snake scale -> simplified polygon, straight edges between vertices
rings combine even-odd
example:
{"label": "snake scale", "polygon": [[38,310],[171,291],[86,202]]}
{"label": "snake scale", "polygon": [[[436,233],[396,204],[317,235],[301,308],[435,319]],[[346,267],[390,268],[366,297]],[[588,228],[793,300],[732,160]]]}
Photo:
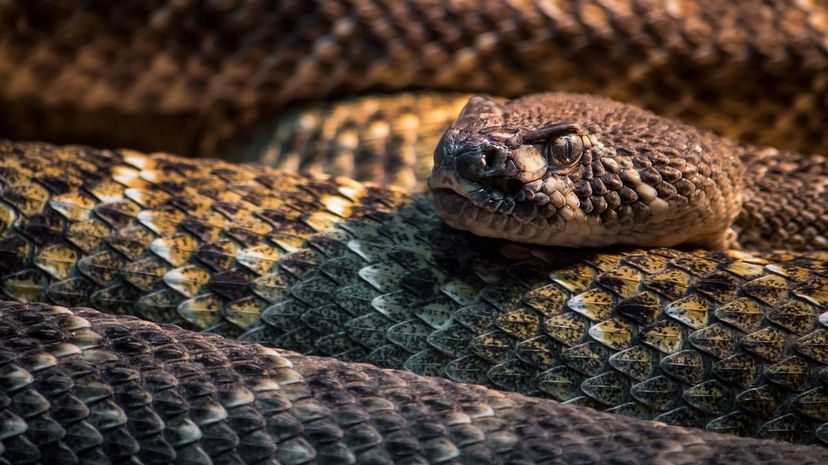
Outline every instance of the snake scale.
{"label": "snake scale", "polygon": [[[825,158],[785,150],[825,151],[826,11],[809,2],[558,2],[224,1],[90,2],[0,2],[0,136],[184,151],[273,164],[285,169],[75,146],[0,141],[0,289],[19,303],[0,303],[1,460],[10,463],[825,463],[828,438],[828,260],[825,250]],[[744,252],[665,248],[556,249],[477,237],[445,226],[427,197],[347,179],[293,172],[322,171],[415,188],[430,171],[430,154],[469,96],[430,91],[307,105],[301,102],[375,90],[446,89],[515,95],[549,89],[597,92],[652,108],[751,143],[777,145],[781,150],[742,146],[704,132],[705,142],[741,162],[749,194],[730,215]],[[652,116],[652,131],[664,125],[669,146],[695,129]],[[614,201],[593,184],[579,203],[601,213]],[[520,197],[556,206],[553,190],[536,189]],[[630,158],[646,183],[656,178],[641,159]],[[599,99],[586,107],[606,109],[618,104]],[[605,147],[577,131],[587,148]],[[638,138],[639,150],[658,142]],[[436,199],[444,217],[451,205]]]}
{"label": "snake scale", "polygon": [[[828,302],[825,252],[748,254],[669,250],[573,251],[527,247],[474,237],[449,228],[434,214],[428,199],[340,178],[308,178],[269,168],[73,147],[6,143],[0,146],[4,233],[0,245],[3,291],[21,301],[48,301],[66,306],[89,305],[113,315],[129,314],[306,353],[357,361],[560,400],[568,403],[711,430],[806,442],[824,441],[828,335],[824,310]],[[640,460],[654,459],[646,450]]]}

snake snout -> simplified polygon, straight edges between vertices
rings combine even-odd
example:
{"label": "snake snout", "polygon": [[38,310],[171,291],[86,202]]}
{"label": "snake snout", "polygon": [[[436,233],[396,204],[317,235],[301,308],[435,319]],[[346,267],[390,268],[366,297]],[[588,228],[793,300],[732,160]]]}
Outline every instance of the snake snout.
{"label": "snake snout", "polygon": [[524,184],[537,180],[543,177],[547,170],[547,163],[545,157],[538,151],[520,149],[513,151],[494,146],[490,146],[485,148],[467,151],[457,155],[455,162],[457,174],[468,179],[484,185],[496,188],[507,194],[516,194]]}

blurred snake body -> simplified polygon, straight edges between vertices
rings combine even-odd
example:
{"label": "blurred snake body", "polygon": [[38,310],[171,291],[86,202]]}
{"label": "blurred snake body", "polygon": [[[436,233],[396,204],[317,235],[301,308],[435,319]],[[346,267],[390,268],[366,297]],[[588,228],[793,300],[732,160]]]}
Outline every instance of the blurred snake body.
{"label": "blurred snake body", "polygon": [[[0,289],[12,302],[0,303],[0,463],[284,463],[739,463],[822,464],[828,457],[828,159],[816,153],[828,150],[828,9],[817,1],[562,1],[221,0],[33,2],[0,0],[0,137],[0,193]],[[198,154],[259,164],[194,159],[130,149]],[[54,142],[132,148],[103,150]]]}

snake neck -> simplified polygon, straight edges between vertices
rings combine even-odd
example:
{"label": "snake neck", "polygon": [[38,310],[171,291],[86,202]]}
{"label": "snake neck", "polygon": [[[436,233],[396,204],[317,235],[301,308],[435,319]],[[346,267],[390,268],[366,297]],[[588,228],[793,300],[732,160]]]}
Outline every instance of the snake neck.
{"label": "snake neck", "polygon": [[743,206],[732,228],[737,232],[739,245],[745,248],[767,249],[818,250],[828,248],[828,160],[824,155],[813,154],[809,155],[766,148],[745,147],[740,159],[745,167]]}

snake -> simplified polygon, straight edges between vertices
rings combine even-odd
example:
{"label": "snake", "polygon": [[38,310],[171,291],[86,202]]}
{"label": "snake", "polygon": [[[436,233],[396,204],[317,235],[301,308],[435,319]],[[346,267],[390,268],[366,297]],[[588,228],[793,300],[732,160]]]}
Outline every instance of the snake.
{"label": "snake", "polygon": [[[824,96],[824,10],[813,4],[727,2],[704,8],[692,2],[488,2],[482,6],[464,2],[173,2],[90,3],[8,2],[0,5],[0,97],[4,133],[14,137],[192,151],[282,166],[277,168],[83,146],[0,141],[0,287],[14,302],[0,304],[3,404],[2,459],[9,463],[357,463],[639,463],[823,463],[825,448],[773,442],[826,443],[826,353],[825,158],[794,151],[822,149],[818,107]],[[558,93],[509,100],[422,91],[428,88],[517,94],[547,90],[553,80],[555,90],[595,91],[656,109],[725,134],[728,138],[604,98]],[[321,170],[402,185],[421,186],[435,146],[432,197],[351,179],[293,172]],[[301,101],[359,92],[420,89],[414,93],[307,105]],[[407,15],[430,27],[408,29]]]}

